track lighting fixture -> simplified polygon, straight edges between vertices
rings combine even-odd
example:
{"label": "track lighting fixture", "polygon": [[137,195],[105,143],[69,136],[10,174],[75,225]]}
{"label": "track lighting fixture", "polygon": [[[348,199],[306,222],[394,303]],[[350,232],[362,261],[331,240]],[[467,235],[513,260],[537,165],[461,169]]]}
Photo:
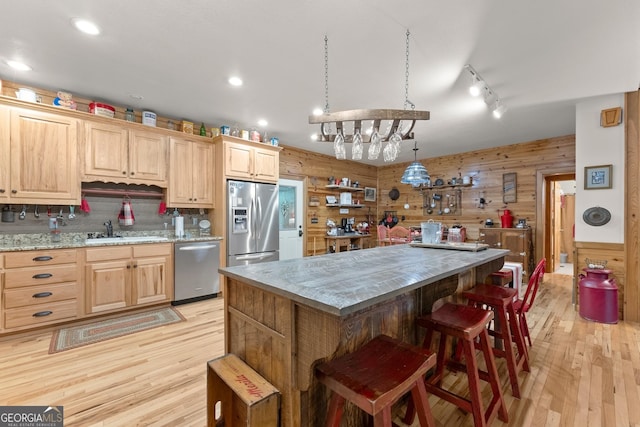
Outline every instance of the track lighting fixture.
{"label": "track lighting fixture", "polygon": [[484,101],[491,109],[495,118],[501,118],[507,109],[495,92],[471,65],[469,64],[464,66],[465,71],[469,74],[470,80],[469,93],[473,96],[483,96]]}

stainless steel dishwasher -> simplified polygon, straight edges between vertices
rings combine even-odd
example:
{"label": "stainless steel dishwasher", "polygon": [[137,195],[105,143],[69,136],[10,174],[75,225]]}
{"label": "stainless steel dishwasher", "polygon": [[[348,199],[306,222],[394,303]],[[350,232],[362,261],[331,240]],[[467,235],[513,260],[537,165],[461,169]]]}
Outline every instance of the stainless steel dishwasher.
{"label": "stainless steel dishwasher", "polygon": [[220,286],[218,269],[219,265],[220,241],[202,241],[200,242],[190,242],[176,243],[174,247],[174,297],[171,305],[176,305],[216,297],[220,290]]}

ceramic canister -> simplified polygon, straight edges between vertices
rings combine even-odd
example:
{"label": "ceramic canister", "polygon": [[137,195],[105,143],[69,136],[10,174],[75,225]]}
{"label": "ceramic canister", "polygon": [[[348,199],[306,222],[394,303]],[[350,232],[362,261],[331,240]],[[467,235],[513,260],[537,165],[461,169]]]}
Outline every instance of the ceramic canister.
{"label": "ceramic canister", "polygon": [[149,111],[143,111],[142,114],[142,122],[144,125],[151,126],[156,126],[156,123],[157,117],[156,113]]}

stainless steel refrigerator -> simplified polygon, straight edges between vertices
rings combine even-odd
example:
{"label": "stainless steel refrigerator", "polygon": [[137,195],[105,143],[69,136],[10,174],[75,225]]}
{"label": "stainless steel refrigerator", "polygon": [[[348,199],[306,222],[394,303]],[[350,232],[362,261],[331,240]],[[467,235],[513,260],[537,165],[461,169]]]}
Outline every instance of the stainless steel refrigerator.
{"label": "stainless steel refrigerator", "polygon": [[227,242],[227,266],[244,265],[279,260],[279,252],[278,191],[276,184],[257,183],[229,180],[227,184],[228,225]]}

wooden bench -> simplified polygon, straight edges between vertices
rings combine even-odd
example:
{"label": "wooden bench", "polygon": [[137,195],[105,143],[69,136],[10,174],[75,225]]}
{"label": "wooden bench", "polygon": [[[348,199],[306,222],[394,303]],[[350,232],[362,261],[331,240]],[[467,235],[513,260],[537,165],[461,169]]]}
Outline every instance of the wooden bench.
{"label": "wooden bench", "polygon": [[208,362],[207,367],[207,425],[211,427],[222,426],[226,427],[239,426],[256,427],[279,426],[279,414],[280,392],[234,354],[228,354]]}

